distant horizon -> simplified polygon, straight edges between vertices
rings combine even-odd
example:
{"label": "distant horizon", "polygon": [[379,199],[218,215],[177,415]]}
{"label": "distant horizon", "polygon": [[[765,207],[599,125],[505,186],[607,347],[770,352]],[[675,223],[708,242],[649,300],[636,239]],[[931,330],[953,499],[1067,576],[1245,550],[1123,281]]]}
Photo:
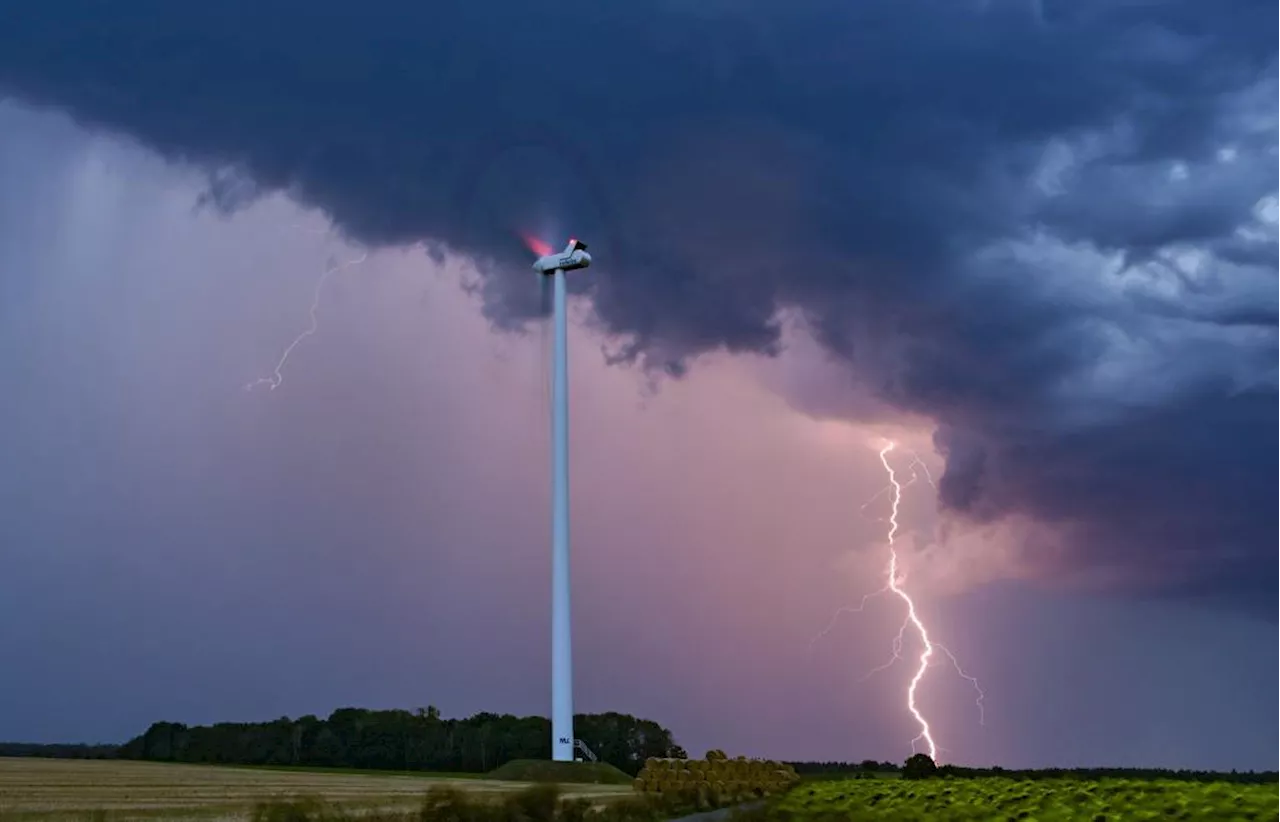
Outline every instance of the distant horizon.
{"label": "distant horizon", "polygon": [[[993,763],[985,765],[953,765],[943,760],[938,765],[967,770],[983,771],[995,768],[1015,772],[1083,771],[1162,771],[1213,774],[1252,774],[1264,776],[1280,773],[1280,768],[1237,768],[1223,769],[1132,765],[1122,766],[1102,764],[1069,766],[1016,766]],[[163,723],[181,724],[190,727],[208,727],[221,724],[241,725],[264,724],[283,719],[294,722],[309,715],[324,721],[335,712],[345,710],[383,711],[416,713],[420,708],[365,708],[349,705],[335,708],[325,715],[316,714],[286,715],[256,720],[219,720],[210,724],[194,725],[176,720],[156,719],[140,732],[121,742],[39,742],[0,739],[0,757],[4,757],[3,747],[8,745],[46,747],[119,748],[141,735],[153,725]],[[798,764],[849,766],[857,766],[866,760],[901,768],[902,763],[893,759],[870,756],[858,756],[846,759],[783,758],[765,756],[757,757]],[[440,716],[440,721],[464,721],[482,714],[515,717],[519,719],[539,719],[550,723],[549,717],[536,714],[523,715],[483,710],[467,716]],[[311,765],[262,765],[235,763],[189,763],[194,764],[225,765],[231,767],[290,767],[323,769],[331,766]],[[638,719],[656,722],[659,726],[666,727],[660,720],[620,711],[602,711],[591,714],[595,716],[613,714],[634,716]],[[696,756],[690,751],[690,758],[701,759],[707,754],[704,750]],[[676,743],[680,742],[677,732],[667,727]],[[733,751],[726,751],[730,758],[737,756]],[[356,768],[360,770],[382,770],[375,768]],[[332,766],[338,769],[351,769],[346,766]],[[713,745],[708,750],[720,749]],[[146,760],[163,762],[169,760]]]}
{"label": "distant horizon", "polygon": [[[1000,764],[978,765],[949,765],[944,762],[939,766],[953,768],[962,771],[985,771],[996,769],[1013,772],[1094,771],[1117,771],[1184,772],[1208,774],[1250,774],[1264,776],[1280,774],[1276,769],[1233,769],[1229,770],[1135,766],[1092,765],[1069,767],[1050,766],[1028,767],[1005,766]],[[355,768],[348,766],[302,765],[268,765],[232,763],[186,762],[166,760],[136,760],[168,764],[183,764],[234,767],[289,768],[323,770],[367,770],[376,772],[385,769],[371,768]],[[865,761],[874,761],[879,765],[889,765],[895,768],[902,768],[902,763],[889,759],[879,759],[875,757],[864,757],[840,760],[816,759],[793,759],[773,757],[753,757],[769,759],[792,764],[848,766],[855,767]],[[111,748],[120,748],[125,743],[83,743],[63,742],[45,743],[9,740],[0,740],[0,748],[7,746]],[[23,758],[15,755],[0,752],[0,758]],[[731,752],[727,752],[730,758],[736,757]],[[704,755],[690,758],[701,759]]]}

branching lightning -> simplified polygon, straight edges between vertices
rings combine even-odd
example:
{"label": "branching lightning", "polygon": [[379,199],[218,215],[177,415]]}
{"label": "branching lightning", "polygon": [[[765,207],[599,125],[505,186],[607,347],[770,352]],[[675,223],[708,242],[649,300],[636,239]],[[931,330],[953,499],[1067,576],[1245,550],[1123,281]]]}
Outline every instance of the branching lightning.
{"label": "branching lightning", "polygon": [[873,669],[861,678],[860,683],[904,658],[902,653],[907,631],[914,630],[923,645],[916,669],[907,688],[906,698],[907,708],[919,727],[919,733],[910,741],[914,753],[921,742],[932,760],[937,761],[940,748],[935,741],[930,724],[917,705],[918,689],[937,651],[946,657],[959,675],[973,686],[977,694],[975,702],[979,712],[979,723],[985,725],[984,693],[977,679],[964,671],[953,653],[930,636],[913,599],[905,589],[906,573],[900,568],[898,551],[895,542],[899,528],[898,518],[903,490],[916,482],[922,476],[936,492],[937,487],[927,465],[912,451],[912,461],[908,467],[912,474],[909,480],[900,482],[888,456],[897,446],[889,440],[879,452],[879,458],[887,476],[888,484],[860,507],[861,512],[884,494],[890,494],[891,506],[886,537],[889,551],[886,585],[864,596],[856,607],[844,607],[836,611],[827,625],[811,642],[810,647],[832,630],[841,615],[847,613],[860,613],[871,598],[890,593],[899,598],[906,606],[906,616],[892,643],[892,655],[887,662]]}
{"label": "branching lightning", "polygon": [[[362,251],[359,257],[335,264],[331,259],[330,263],[319,277],[314,287],[309,312],[309,324],[282,352],[270,376],[257,378],[243,386],[248,391],[265,384],[271,390],[278,388],[283,382],[283,370],[292,352],[303,340],[317,332],[319,328],[318,313],[321,295],[324,285],[331,276],[347,268],[363,263],[367,258],[367,251]],[[323,233],[314,230],[312,233]]]}

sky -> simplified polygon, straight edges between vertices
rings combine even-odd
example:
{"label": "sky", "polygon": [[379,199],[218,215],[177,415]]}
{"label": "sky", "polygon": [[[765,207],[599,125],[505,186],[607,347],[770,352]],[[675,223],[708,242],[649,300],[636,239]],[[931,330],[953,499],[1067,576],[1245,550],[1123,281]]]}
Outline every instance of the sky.
{"label": "sky", "polygon": [[[878,450],[888,438],[902,479],[916,455],[932,474],[904,490],[898,545],[924,620],[984,691],[941,664],[930,670],[920,700],[948,761],[965,764],[1275,768],[1269,722],[1277,719],[1275,465],[1277,388],[1276,7],[1261,3],[937,2],[540,4],[477,3],[451,10],[404,3],[100,4],[56,0],[20,9],[0,32],[0,626],[0,739],[121,742],[155,721],[263,720],[354,705],[545,713],[549,703],[548,337],[539,286],[517,234],[586,238],[597,263],[572,281],[571,383],[576,708],[653,717],[688,747],[794,759],[905,759],[916,732],[904,702],[910,664],[866,675],[889,659],[904,611],[885,595],[831,619],[885,585],[887,502]],[[261,384],[308,320],[318,284],[317,331],[292,350],[275,390]]]}

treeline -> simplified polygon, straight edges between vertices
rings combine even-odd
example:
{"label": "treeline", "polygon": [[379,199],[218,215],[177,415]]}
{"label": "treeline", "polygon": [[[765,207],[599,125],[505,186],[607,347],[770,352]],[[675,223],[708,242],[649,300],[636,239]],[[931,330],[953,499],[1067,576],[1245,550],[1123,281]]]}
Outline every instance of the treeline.
{"label": "treeline", "polygon": [[785,763],[792,766],[796,772],[802,776],[812,778],[842,778],[861,774],[892,773],[901,771],[902,766],[888,761],[880,762],[873,760],[865,760],[858,763],[834,761],[797,761]]}
{"label": "treeline", "polygon": [[[547,718],[480,713],[466,719],[443,719],[434,707],[415,711],[344,708],[336,710],[325,720],[310,714],[295,720],[285,717],[264,723],[227,723],[190,727],[179,723],[159,722],[120,748],[120,758],[193,763],[309,766],[389,770],[483,773],[515,759],[550,759],[550,722]],[[648,757],[686,756],[669,731],[653,721],[612,713],[575,715],[575,733],[598,758],[634,776]]]}
{"label": "treeline", "polygon": [[32,757],[66,759],[116,759],[121,746],[112,744],[52,744],[0,742],[0,757]]}

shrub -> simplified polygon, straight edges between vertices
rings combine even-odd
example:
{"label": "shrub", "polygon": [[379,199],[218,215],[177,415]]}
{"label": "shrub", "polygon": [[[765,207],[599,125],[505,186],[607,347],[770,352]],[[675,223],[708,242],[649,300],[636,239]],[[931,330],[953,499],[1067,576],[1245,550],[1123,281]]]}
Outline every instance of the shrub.
{"label": "shrub", "polygon": [[560,815],[561,791],[558,785],[550,784],[535,785],[512,796],[506,802],[516,812],[517,818],[524,822],[556,822]]}
{"label": "shrub", "polygon": [[494,818],[493,807],[487,807],[462,791],[451,787],[433,787],[425,796],[418,817],[421,822],[487,822]]}
{"label": "shrub", "polygon": [[316,798],[308,797],[301,797],[258,803],[254,808],[251,816],[252,822],[339,822],[347,817],[344,813]]}

